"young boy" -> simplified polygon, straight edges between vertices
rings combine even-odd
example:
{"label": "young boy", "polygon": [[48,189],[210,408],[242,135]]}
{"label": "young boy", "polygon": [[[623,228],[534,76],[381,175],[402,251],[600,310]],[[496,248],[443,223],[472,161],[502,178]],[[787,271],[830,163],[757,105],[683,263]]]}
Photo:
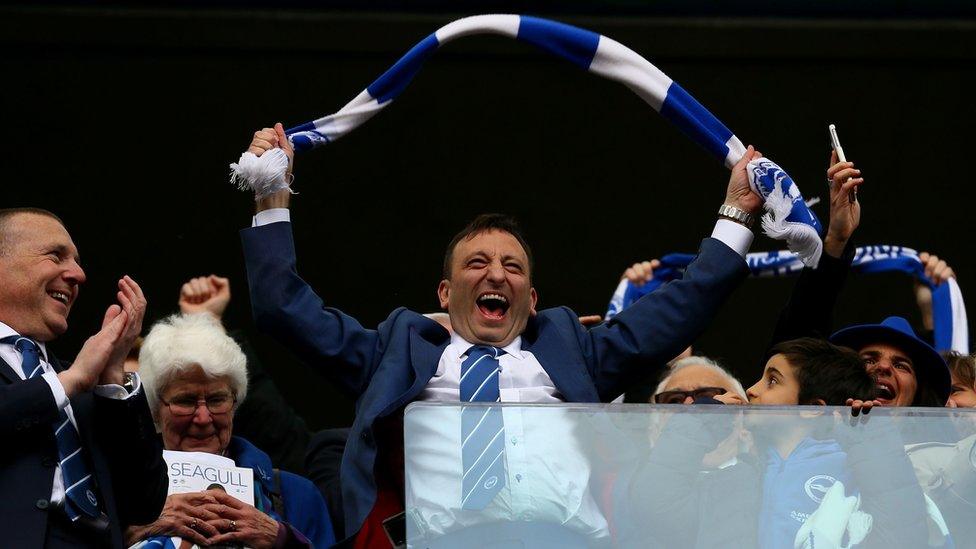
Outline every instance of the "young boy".
{"label": "young boy", "polygon": [[[759,457],[765,464],[762,479],[762,494],[758,529],[759,547],[781,547],[792,542],[798,530],[817,508],[832,485],[839,480],[846,487],[851,487],[850,473],[847,466],[847,455],[825,426],[826,419],[811,417],[809,421],[800,420],[794,413],[782,414],[749,414],[747,422],[756,441]],[[866,370],[862,359],[853,350],[833,345],[824,340],[804,338],[780,343],[774,347],[760,380],[746,391],[751,405],[845,405],[849,399],[872,400],[876,393],[876,382]]]}
{"label": "young boy", "polygon": [[[924,537],[914,540],[915,533],[924,532],[924,508],[919,487],[906,457],[897,431],[891,423],[879,418],[872,427],[859,431],[843,427],[835,428],[833,419],[811,416],[807,422],[793,414],[760,413],[751,415],[750,426],[763,467],[761,500],[757,535],[759,548],[792,547],[798,531],[818,509],[833,485],[841,481],[845,493],[838,495],[864,497],[861,510],[872,516],[874,528],[864,521],[868,516],[862,513],[860,521],[825,513],[820,520],[838,522],[832,525],[821,524],[819,532],[830,530],[843,533],[836,543],[855,545],[871,532],[869,546],[882,546],[889,542],[912,545],[911,541],[924,542]],[[876,380],[865,369],[863,360],[855,351],[817,339],[803,338],[780,343],[774,347],[761,379],[746,391],[751,405],[849,405],[853,401],[872,402],[878,390]],[[812,536],[800,543],[813,542]]]}

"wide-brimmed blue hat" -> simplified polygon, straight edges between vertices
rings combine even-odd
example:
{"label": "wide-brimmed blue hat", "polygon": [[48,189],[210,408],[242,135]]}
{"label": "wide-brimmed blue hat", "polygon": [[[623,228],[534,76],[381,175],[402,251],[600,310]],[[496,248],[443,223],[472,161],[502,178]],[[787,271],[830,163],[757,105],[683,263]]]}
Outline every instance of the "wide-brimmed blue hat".
{"label": "wide-brimmed blue hat", "polygon": [[[856,325],[838,331],[829,338],[829,342],[858,350],[867,345],[879,343],[891,344],[902,350],[912,360],[918,387],[931,387],[943,403],[948,400],[951,390],[951,375],[945,360],[933,347],[917,336],[906,319],[896,316],[887,317],[881,324]],[[919,389],[916,394],[916,401],[921,393]]]}

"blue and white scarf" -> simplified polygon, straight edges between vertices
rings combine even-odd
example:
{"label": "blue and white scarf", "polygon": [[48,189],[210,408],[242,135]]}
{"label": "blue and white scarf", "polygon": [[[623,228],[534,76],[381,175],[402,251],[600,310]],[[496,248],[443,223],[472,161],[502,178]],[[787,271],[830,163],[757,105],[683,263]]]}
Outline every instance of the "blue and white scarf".
{"label": "blue and white scarf", "polygon": [[[550,20],[520,15],[479,15],[459,19],[442,27],[418,43],[389,69],[346,105],[333,114],[288,129],[286,133],[296,151],[305,151],[337,140],[360,126],[400,95],[430,56],[446,43],[470,35],[497,34],[528,43],[594,74],[623,83],[680,130],[731,169],[747,151],[738,137],[680,86],[643,57],[618,42],[594,32]],[[766,200],[763,228],[769,237],[787,241],[790,249],[800,254],[805,264],[815,267],[821,254],[820,223],[804,202],[797,188],[783,170],[767,159],[750,162],[749,178],[754,190]],[[282,150],[274,149],[259,157],[245,151],[237,163],[231,165],[231,181],[244,189],[253,189],[259,198],[289,187],[284,174],[288,163]]]}
{"label": "blue and white scarf", "polygon": [[[937,350],[952,350],[965,354],[969,354],[969,344],[967,315],[961,291],[955,279],[950,279],[945,283],[937,285],[924,274],[924,266],[915,250],[898,246],[881,245],[857,247],[851,269],[859,273],[903,272],[909,274],[932,290],[934,326],[934,343]],[[681,278],[684,270],[696,256],[691,254],[673,253],[660,258],[661,265],[653,273],[653,279],[646,284],[638,287],[623,278],[618,285],[611,299],[604,319],[608,320],[640,298],[672,280]],[[805,266],[795,253],[771,251],[746,254],[746,261],[754,277],[774,277],[798,274]]]}

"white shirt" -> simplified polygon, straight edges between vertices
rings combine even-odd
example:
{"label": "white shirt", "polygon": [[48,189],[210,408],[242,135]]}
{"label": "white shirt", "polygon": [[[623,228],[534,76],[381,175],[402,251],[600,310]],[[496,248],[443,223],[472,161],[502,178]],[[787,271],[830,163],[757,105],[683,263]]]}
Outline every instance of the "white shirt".
{"label": "white shirt", "polygon": [[[77,430],[77,423],[69,400],[56,372],[49,362],[45,342],[36,342],[41,349],[40,364],[43,372],[41,376],[51,389],[58,408],[65,411],[73,427]],[[22,380],[26,379],[26,375],[22,369],[22,355],[12,343],[0,343],[0,356]],[[126,399],[137,394],[142,385],[136,374],[134,380],[134,389],[131,394],[123,387],[119,385],[101,385],[94,388],[95,394],[109,398]],[[50,501],[52,505],[59,506],[63,503],[65,494],[60,464],[55,467],[54,479]],[[10,336],[20,336],[17,332],[4,323],[0,321],[0,339]]]}
{"label": "white shirt", "polygon": [[[606,521],[589,491],[590,466],[585,453],[573,431],[574,425],[564,409],[555,407],[503,408],[506,483],[484,511],[460,510],[462,469],[460,407],[451,406],[442,408],[422,408],[420,414],[405,419],[405,455],[409,457],[409,472],[406,490],[406,505],[423,535],[436,536],[476,524],[497,521],[556,521],[593,541],[608,539],[609,533]],[[532,352],[522,349],[520,336],[502,350],[506,351],[499,359],[500,401],[518,403],[558,403],[563,402],[551,379]],[[473,344],[452,333],[451,341],[439,360],[437,370],[417,400],[458,404],[460,400],[459,389],[461,365]]]}

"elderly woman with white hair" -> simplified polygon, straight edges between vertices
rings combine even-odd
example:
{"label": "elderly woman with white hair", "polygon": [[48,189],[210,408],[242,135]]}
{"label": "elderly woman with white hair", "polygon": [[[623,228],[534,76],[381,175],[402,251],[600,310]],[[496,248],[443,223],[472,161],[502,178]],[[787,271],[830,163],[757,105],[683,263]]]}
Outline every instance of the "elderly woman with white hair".
{"label": "elderly woman with white hair", "polygon": [[210,314],[173,315],[156,324],[144,340],[139,357],[139,372],[156,425],[167,450],[210,453],[230,458],[240,467],[252,468],[254,475],[254,507],[218,490],[169,496],[160,517],[151,525],[129,528],[127,541],[158,541],[162,547],[180,547],[172,538],[203,545],[240,544],[257,549],[288,547],[329,547],[335,540],[323,497],[309,480],[287,472],[274,470],[269,456],[243,438],[233,436],[234,412],[246,396],[248,383],[245,354]]}

